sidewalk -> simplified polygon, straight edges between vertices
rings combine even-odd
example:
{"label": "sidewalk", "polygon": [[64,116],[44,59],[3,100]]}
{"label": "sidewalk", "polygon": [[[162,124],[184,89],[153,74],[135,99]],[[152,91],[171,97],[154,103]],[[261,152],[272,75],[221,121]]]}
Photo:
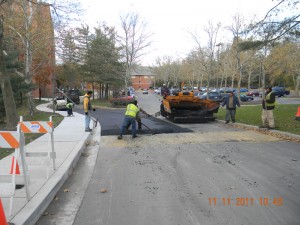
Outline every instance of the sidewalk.
{"label": "sidewalk", "polygon": [[[34,225],[46,209],[71,173],[77,162],[80,158],[81,154],[85,147],[86,143],[92,135],[99,135],[100,139],[100,128],[99,124],[92,132],[84,132],[84,115],[74,113],[74,117],[65,117],[58,127],[54,128],[54,147],[56,154],[56,171],[53,173],[52,164],[48,164],[48,168],[46,165],[49,159],[36,157],[32,158],[26,158],[30,179],[29,191],[30,191],[31,200],[27,203],[25,188],[16,190],[15,197],[13,203],[13,209],[12,216],[8,218],[9,212],[9,198],[5,198],[1,197],[6,217],[7,222],[17,225]],[[43,151],[47,152],[49,147],[49,134],[45,134],[26,146],[26,152],[30,152]],[[0,174],[9,174],[12,161],[12,155],[0,160]],[[48,103],[36,107],[38,110],[52,112],[52,109],[47,108]],[[56,112],[66,116],[68,112]],[[47,167],[49,176],[47,180]]]}

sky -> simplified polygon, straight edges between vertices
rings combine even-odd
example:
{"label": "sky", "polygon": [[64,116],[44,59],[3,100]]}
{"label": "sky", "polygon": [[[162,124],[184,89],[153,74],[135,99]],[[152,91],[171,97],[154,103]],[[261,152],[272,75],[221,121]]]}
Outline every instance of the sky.
{"label": "sky", "polygon": [[[106,22],[108,26],[113,26],[119,29],[120,25],[120,15],[125,14],[131,11],[137,12],[147,24],[147,31],[154,33],[151,37],[152,44],[147,55],[143,57],[141,61],[144,66],[150,66],[155,64],[155,59],[158,57],[170,56],[174,59],[180,59],[185,57],[196,45],[189,32],[196,32],[203,36],[207,35],[203,30],[210,20],[214,24],[221,23],[222,27],[228,26],[233,23],[233,16],[238,14],[242,15],[247,20],[254,17],[262,18],[275,3],[271,0],[104,0],[81,0],[81,5],[86,11],[84,18],[85,23],[92,27],[97,26],[97,22]],[[219,33],[219,42],[231,40],[229,35],[221,31]]]}

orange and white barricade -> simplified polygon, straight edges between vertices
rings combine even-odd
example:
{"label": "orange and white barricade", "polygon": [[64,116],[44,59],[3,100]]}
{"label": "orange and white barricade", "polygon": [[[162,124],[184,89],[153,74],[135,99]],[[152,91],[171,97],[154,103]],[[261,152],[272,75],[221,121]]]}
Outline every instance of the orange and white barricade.
{"label": "orange and white barricade", "polygon": [[[25,144],[24,135],[20,131],[18,125],[18,131],[0,131],[0,151],[6,148],[15,149],[14,155],[14,159],[12,163],[11,170],[11,174],[3,175],[0,176],[0,193],[1,197],[10,197],[9,216],[12,216],[13,199],[15,195],[15,190],[17,183],[25,186],[27,200],[30,201],[29,184],[29,177],[27,171],[27,166],[25,158],[25,150],[24,148]],[[17,164],[19,159],[21,160],[21,166],[23,174],[16,175],[17,168]]]}
{"label": "orange and white barricade", "polygon": [[23,117],[21,115],[19,124],[20,126],[20,131],[23,133],[48,133],[49,135],[49,148],[48,152],[26,152],[26,156],[29,157],[49,157],[50,161],[52,160],[53,171],[54,170],[56,170],[56,166],[55,162],[56,154],[54,150],[54,142],[53,135],[54,129],[52,120],[52,116],[50,116],[49,121],[23,121]]}

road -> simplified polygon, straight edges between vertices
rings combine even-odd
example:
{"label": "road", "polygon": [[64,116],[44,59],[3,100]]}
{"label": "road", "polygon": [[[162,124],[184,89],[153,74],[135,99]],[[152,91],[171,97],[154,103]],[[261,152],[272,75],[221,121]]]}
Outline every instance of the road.
{"label": "road", "polygon": [[[121,123],[124,110],[100,110],[99,114],[104,134],[101,138],[100,150],[81,158],[84,164],[90,158],[89,167],[79,166],[60,192],[45,214],[37,224],[42,225],[55,224],[96,225],[172,225],[176,224],[185,225],[250,225],[254,224],[267,225],[300,225],[300,149],[297,143],[283,141],[274,137],[252,131],[248,131],[230,127],[218,122],[201,124],[173,124],[162,118],[142,119],[155,133],[142,131],[137,139],[132,139],[130,135],[124,136],[123,140],[117,140],[118,129]],[[144,95],[138,93],[139,101],[142,108],[150,113],[158,112],[159,106],[158,97],[154,94]],[[70,202],[73,198],[82,200]],[[81,175],[86,179],[80,179]]]}

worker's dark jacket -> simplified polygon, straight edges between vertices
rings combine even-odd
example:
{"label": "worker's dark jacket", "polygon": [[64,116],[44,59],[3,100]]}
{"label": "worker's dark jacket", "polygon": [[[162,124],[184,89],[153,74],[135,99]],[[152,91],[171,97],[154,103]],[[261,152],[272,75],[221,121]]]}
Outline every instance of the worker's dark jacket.
{"label": "worker's dark jacket", "polygon": [[275,104],[276,98],[275,100],[275,95],[274,93],[269,91],[269,93],[268,91],[265,95],[265,100],[262,101],[262,105],[263,109],[268,110],[273,110],[275,108]]}
{"label": "worker's dark jacket", "polygon": [[161,95],[164,97],[166,97],[170,95],[170,91],[168,87],[162,87],[161,90]]}
{"label": "worker's dark jacket", "polygon": [[230,96],[228,95],[227,95],[224,100],[222,104],[222,106],[226,105],[226,109],[236,109],[236,106],[240,107],[240,103],[238,99],[234,94],[233,97],[233,107],[230,108],[229,105]]}

